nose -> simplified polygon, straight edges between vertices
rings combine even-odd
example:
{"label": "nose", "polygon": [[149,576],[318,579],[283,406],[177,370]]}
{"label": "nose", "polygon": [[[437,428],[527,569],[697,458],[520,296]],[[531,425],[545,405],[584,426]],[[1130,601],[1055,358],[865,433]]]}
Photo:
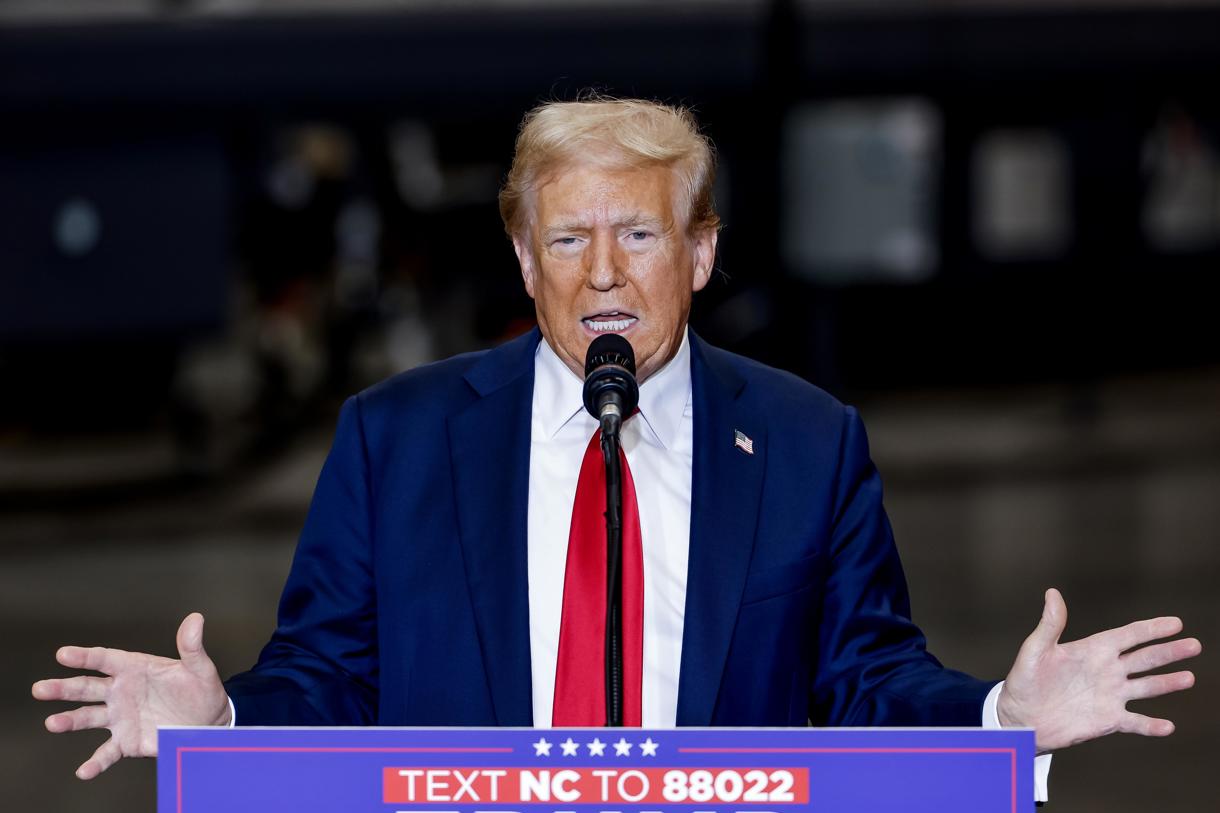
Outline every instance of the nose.
{"label": "nose", "polygon": [[589,262],[587,277],[589,286],[600,291],[608,291],[624,284],[626,278],[625,271],[625,258],[617,241],[612,236],[598,233],[593,236],[588,256]]}

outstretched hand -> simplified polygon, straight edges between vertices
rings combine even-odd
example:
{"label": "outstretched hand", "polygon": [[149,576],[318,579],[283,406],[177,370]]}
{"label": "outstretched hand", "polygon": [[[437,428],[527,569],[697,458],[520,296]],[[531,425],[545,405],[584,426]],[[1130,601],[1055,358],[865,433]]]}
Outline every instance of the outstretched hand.
{"label": "outstretched hand", "polygon": [[55,657],[62,666],[101,672],[105,677],[83,676],[38,681],[32,688],[33,696],[40,700],[80,701],[93,704],[50,715],[44,723],[52,733],[106,728],[112,735],[76,772],[78,778],[86,780],[94,778],[123,757],[148,757],[157,755],[157,725],[227,725],[231,721],[228,700],[218,672],[202,646],[203,616],[194,612],[184,619],[177,633],[178,659],[100,647],[87,648],[68,646],[59,649]]}
{"label": "outstretched hand", "polygon": [[1035,728],[1038,752],[1052,751],[1117,732],[1166,737],[1175,730],[1170,720],[1153,718],[1126,710],[1127,701],[1157,697],[1194,686],[1194,673],[1187,671],[1132,677],[1200,654],[1201,642],[1191,637],[1144,646],[1152,642],[1176,636],[1184,629],[1181,620],[1172,616],[1139,621],[1073,642],[1059,643],[1067,621],[1067,607],[1060,592],[1052,587],[1046,594],[1042,619],[1023,644],[998,698],[997,710],[1002,725]]}

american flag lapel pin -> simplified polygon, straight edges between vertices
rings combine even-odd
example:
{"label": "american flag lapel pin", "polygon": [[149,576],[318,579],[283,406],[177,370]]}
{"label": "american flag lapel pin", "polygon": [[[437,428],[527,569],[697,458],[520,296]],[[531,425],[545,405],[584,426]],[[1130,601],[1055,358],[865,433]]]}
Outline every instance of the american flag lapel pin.
{"label": "american flag lapel pin", "polygon": [[735,430],[735,438],[734,445],[748,455],[754,455],[754,441],[740,430]]}

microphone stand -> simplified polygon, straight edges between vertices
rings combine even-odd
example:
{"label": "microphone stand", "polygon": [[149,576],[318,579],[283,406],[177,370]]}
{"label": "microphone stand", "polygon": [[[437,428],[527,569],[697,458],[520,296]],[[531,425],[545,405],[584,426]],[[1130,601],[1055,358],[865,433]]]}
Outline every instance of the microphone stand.
{"label": "microphone stand", "polygon": [[622,618],[622,492],[618,426],[614,426],[612,432],[602,431],[601,446],[606,472],[607,586],[604,663],[605,675],[606,725],[610,727],[623,727],[624,688],[623,667]]}
{"label": "microphone stand", "polygon": [[601,429],[600,442],[606,474],[606,546],[607,566],[606,608],[604,652],[605,724],[610,727],[621,727],[624,723],[624,687],[622,589],[622,502],[620,429],[624,419],[633,413],[638,403],[639,389],[635,377],[635,357],[630,342],[618,334],[608,333],[597,337],[590,344],[586,354],[583,398],[585,407],[599,422]]}

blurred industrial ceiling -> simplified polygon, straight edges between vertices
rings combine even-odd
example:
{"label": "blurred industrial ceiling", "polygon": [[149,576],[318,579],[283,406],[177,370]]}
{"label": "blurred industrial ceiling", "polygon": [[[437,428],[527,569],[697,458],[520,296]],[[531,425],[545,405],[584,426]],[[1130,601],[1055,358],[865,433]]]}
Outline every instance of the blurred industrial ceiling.
{"label": "blurred industrial ceiling", "polygon": [[814,14],[820,11],[882,14],[936,11],[1045,8],[1049,10],[1091,8],[1097,9],[1203,7],[1220,5],[1220,0],[0,0],[0,24],[71,24],[85,22],[131,22],[189,18],[226,18],[250,16],[381,13],[399,11],[454,9],[533,9],[569,7],[619,9],[637,7],[699,10],[730,7],[741,9],[792,6]]}

